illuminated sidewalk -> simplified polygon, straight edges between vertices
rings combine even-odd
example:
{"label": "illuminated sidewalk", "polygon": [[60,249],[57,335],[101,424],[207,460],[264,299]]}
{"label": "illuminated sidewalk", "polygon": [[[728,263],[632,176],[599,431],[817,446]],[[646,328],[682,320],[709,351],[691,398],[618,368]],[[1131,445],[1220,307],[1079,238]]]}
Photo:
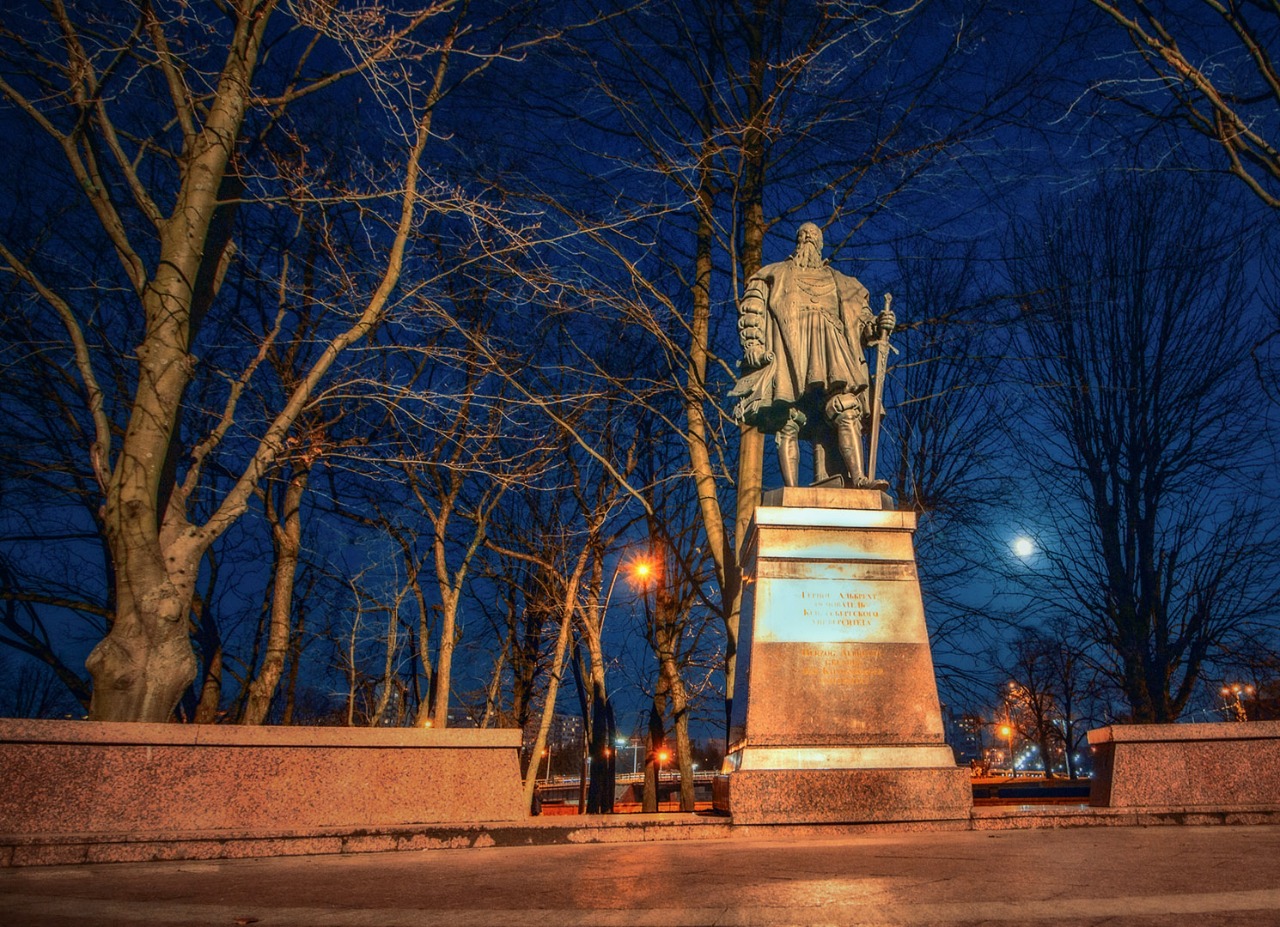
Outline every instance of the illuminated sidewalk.
{"label": "illuminated sidewalk", "polygon": [[675,925],[963,924],[1126,925],[1280,925],[1280,825],[1199,827],[1075,827],[1060,829],[875,833],[843,837],[693,839],[640,843],[508,847],[340,856],[48,867],[0,871],[0,922],[8,925],[239,925],[404,925],[410,927],[613,925],[668,927]]}

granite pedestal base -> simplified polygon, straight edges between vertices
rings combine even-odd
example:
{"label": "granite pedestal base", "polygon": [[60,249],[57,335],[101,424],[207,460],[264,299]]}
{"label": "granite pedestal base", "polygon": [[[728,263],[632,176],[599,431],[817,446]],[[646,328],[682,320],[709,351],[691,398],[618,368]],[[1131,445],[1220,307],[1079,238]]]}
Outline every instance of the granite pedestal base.
{"label": "granite pedestal base", "polygon": [[876,491],[809,487],[772,491],[757,510],[744,545],[744,596],[729,752],[715,789],[716,809],[731,814],[735,824],[778,823],[931,821],[968,819],[972,803],[968,771],[957,767],[951,749],[946,746],[913,549],[914,513],[894,511],[888,498]]}
{"label": "granite pedestal base", "polygon": [[966,769],[938,767],[934,768],[743,770],[717,777],[715,788],[716,805],[730,811],[735,825],[790,823],[867,823],[952,820],[967,819],[972,789]]}

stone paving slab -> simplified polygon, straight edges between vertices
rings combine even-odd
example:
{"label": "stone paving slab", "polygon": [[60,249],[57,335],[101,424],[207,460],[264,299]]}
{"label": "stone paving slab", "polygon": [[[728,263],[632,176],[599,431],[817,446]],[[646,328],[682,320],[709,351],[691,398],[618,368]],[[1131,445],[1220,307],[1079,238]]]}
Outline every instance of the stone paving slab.
{"label": "stone paving slab", "polygon": [[402,925],[416,927],[627,925],[631,927],[686,925],[1042,925],[1053,927],[1084,925],[1280,925],[1280,825],[1210,827],[1083,827],[997,831],[889,832],[839,836],[773,837],[469,849],[319,857],[88,865],[0,870],[0,923],[8,927],[86,925],[308,925]]}

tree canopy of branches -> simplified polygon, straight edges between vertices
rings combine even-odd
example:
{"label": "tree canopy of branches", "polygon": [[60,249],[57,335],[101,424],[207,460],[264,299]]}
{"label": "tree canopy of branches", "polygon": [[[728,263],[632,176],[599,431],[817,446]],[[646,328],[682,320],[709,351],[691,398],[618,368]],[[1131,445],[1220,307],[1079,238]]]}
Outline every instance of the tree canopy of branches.
{"label": "tree canopy of branches", "polygon": [[[535,133],[557,132],[567,117],[576,125],[572,146],[549,139],[543,150],[555,153],[548,185],[565,192],[558,202],[575,228],[585,230],[594,296],[590,311],[616,313],[654,341],[662,366],[644,379],[643,414],[657,414],[685,445],[708,549],[713,559],[727,646],[727,695],[730,699],[741,590],[737,554],[759,496],[764,465],[760,433],[735,428],[723,402],[738,354],[733,308],[744,280],[764,263],[766,239],[785,249],[802,219],[817,220],[838,247],[883,221],[885,239],[897,235],[895,214],[930,204],[932,226],[965,208],[945,182],[989,144],[991,133],[1027,100],[1032,55],[991,55],[1007,19],[991,4],[840,3],[798,7],[784,2],[697,2],[637,4],[593,30],[571,35],[556,59],[573,78],[547,84],[554,97],[534,99]],[[682,412],[656,411],[649,391],[656,385],[679,391]],[[987,102],[981,109],[954,106],[961,85]]]}
{"label": "tree canopy of branches", "polygon": [[[647,712],[654,746],[673,730],[679,769],[691,774],[693,734],[731,699],[742,584],[737,558],[763,484],[776,481],[758,432],[735,425],[725,399],[740,355],[735,308],[749,274],[787,252],[802,220],[821,225],[834,264],[895,297],[902,360],[890,369],[882,462],[899,502],[920,514],[921,575],[935,647],[958,678],[992,642],[994,580],[986,528],[1021,484],[1045,517],[1037,595],[1068,607],[1080,653],[1126,694],[1134,718],[1175,718],[1215,655],[1245,653],[1241,637],[1267,614],[1276,581],[1260,554],[1272,527],[1241,486],[1274,470],[1239,402],[1252,382],[1238,362],[1257,312],[1247,218],[1161,184],[1066,197],[1013,235],[1002,277],[996,228],[1026,211],[1026,189],[1082,190],[1075,104],[1096,88],[1171,132],[1138,140],[1129,163],[1145,169],[1172,138],[1217,145],[1263,203],[1275,196],[1271,9],[1264,3],[1227,3],[1156,17],[1145,0],[1038,8],[996,0],[734,0],[333,2],[17,0],[0,14],[0,199],[0,502],[0,646],[41,664],[98,719],[230,721],[377,724],[519,723],[534,757],[551,750],[566,672],[574,672],[594,772],[608,769],[625,716]],[[1082,55],[1068,26],[1082,10],[1146,29],[1128,73]],[[649,587],[618,578],[643,550],[664,568]],[[614,791],[606,778],[593,782],[589,806],[605,808]],[[39,711],[61,711],[56,698],[11,700]],[[1172,44],[1182,26],[1223,26]]]}
{"label": "tree canopy of branches", "polygon": [[[4,229],[0,259],[21,285],[24,318],[52,347],[38,362],[64,367],[58,401],[74,409],[75,428],[101,507],[95,514],[110,564],[109,631],[87,660],[94,681],[91,716],[103,720],[166,720],[197,671],[188,628],[201,566],[212,546],[247,509],[264,475],[288,452],[291,432],[352,347],[368,340],[398,307],[430,297],[423,274],[404,275],[428,215],[460,212],[470,223],[480,210],[455,189],[428,174],[425,153],[436,136],[436,107],[455,83],[501,56],[502,37],[447,2],[404,11],[283,5],[273,0],[246,0],[200,9],[150,2],[101,16],[98,3],[55,3],[9,9],[0,43],[7,119],[36,143],[24,205],[29,222]],[[265,357],[292,337],[308,344],[292,377],[266,385]],[[245,313],[242,301],[265,298],[262,280],[274,281],[273,312]],[[250,389],[265,400],[253,421],[238,405]],[[67,254],[92,253],[89,267],[68,266]],[[333,114],[352,114],[344,130]]]}
{"label": "tree canopy of branches", "polygon": [[1027,382],[1033,389],[1034,410],[1017,424],[1033,492],[1043,564],[1035,574],[1045,606],[1070,610],[1083,641],[1095,643],[1105,655],[1105,668],[1126,699],[1134,721],[1167,722],[1176,719],[1193,693],[1207,660],[1270,616],[1276,598],[1276,563],[1269,551],[1275,527],[1255,489],[1264,429],[1249,395],[1258,392],[1247,365],[1239,363],[1253,335],[1247,319],[1249,251],[1237,240],[1223,241],[1214,229],[1214,191],[1163,179],[1110,181],[1079,197],[1046,204],[1038,221],[1022,228],[1012,242],[1010,270],[1024,313]]}
{"label": "tree canopy of branches", "polygon": [[[1198,159],[1193,153],[1191,163],[1201,167],[1221,165],[1269,207],[1280,210],[1280,50],[1280,7],[1269,0],[1215,0],[1188,4],[1158,0],[1090,0],[1112,23],[1127,32],[1141,69],[1098,79],[1098,90],[1138,110],[1158,128],[1184,129],[1208,143],[1209,153]],[[1176,140],[1178,131],[1167,133]]]}

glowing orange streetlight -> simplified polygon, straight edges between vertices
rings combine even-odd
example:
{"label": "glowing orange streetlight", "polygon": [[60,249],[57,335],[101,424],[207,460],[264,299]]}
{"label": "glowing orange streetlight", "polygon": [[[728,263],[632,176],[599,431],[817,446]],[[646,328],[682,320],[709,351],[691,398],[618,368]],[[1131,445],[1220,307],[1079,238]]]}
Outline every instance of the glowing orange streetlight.
{"label": "glowing orange streetlight", "polygon": [[1253,686],[1236,683],[1232,683],[1222,687],[1220,691],[1224,702],[1224,707],[1233,714],[1235,720],[1240,722],[1247,721],[1247,713],[1244,703],[1244,699],[1253,695],[1254,691]]}
{"label": "glowing orange streetlight", "polygon": [[1007,738],[1009,759],[1010,776],[1013,777],[1015,763],[1013,751],[1013,735],[1014,731],[1011,724],[1004,724],[998,729],[1001,736]]}
{"label": "glowing orange streetlight", "polygon": [[657,571],[655,563],[651,560],[640,559],[633,562],[632,567],[633,580],[640,587],[642,603],[644,609],[646,624],[652,623],[648,594],[650,580],[656,577]]}
{"label": "glowing orange streetlight", "polygon": [[659,805],[659,810],[661,810],[661,782],[663,767],[669,760],[671,755],[667,749],[660,749],[656,755],[658,767],[657,774],[657,789]]}
{"label": "glowing orange streetlight", "polygon": [[603,614],[607,615],[615,586],[619,576],[624,572],[624,568],[628,569],[633,581],[643,585],[653,573],[653,566],[648,560],[635,560],[628,564],[621,561],[615,570],[604,600]]}

